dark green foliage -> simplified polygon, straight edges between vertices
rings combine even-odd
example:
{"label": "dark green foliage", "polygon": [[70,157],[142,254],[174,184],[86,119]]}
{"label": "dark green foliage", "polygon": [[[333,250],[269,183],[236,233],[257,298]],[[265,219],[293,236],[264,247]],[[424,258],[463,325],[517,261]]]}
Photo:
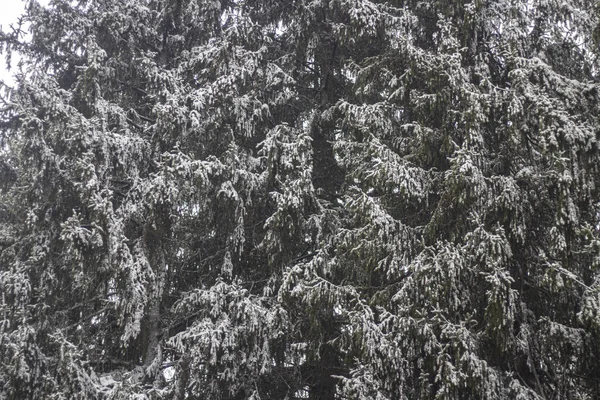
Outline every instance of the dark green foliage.
{"label": "dark green foliage", "polygon": [[52,0],[47,8],[29,0],[23,22],[30,24],[31,40],[0,32],[0,48],[5,56],[17,51],[24,56],[24,70],[12,91],[4,88],[0,118],[0,399],[431,399],[592,399],[600,397],[600,270],[599,192],[600,187],[598,13],[591,1],[539,1],[179,0]]}

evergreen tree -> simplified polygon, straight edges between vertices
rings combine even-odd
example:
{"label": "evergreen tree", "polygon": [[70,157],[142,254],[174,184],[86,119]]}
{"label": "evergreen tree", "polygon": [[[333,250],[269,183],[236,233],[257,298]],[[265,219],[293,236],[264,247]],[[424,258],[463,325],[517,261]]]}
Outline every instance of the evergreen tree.
{"label": "evergreen tree", "polygon": [[8,62],[15,51],[25,57],[14,89],[3,87],[0,125],[0,399],[502,399],[591,399],[600,397],[600,162],[599,11],[590,0],[481,1],[325,0],[51,0],[47,7],[29,0],[23,21],[32,34],[28,41],[20,30],[0,33],[0,47]]}

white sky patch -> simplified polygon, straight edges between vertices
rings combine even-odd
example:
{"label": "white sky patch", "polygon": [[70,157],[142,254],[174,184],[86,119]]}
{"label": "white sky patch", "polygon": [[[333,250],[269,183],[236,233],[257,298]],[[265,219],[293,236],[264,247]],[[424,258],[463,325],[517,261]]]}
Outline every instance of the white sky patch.
{"label": "white sky patch", "polygon": [[174,378],[176,373],[176,370],[174,366],[167,366],[163,371],[163,376],[167,382],[171,382]]}
{"label": "white sky patch", "polygon": [[[0,0],[1,4],[0,21],[0,29],[5,32],[11,32],[11,25],[16,26],[19,17],[24,13],[25,1],[23,0]],[[16,71],[17,66],[19,59],[17,55],[13,54],[11,62],[11,71],[7,69],[5,54],[0,54],[0,81],[2,81],[6,84],[11,85],[14,83],[13,75]],[[38,3],[44,5],[48,4],[49,0],[38,0]],[[21,27],[26,33],[29,29]]]}
{"label": "white sky patch", "polygon": [[[10,24],[15,24],[19,17],[24,11],[24,4],[22,1],[14,0],[4,0],[2,6],[2,12],[0,12],[0,27],[3,32],[11,32]],[[13,67],[12,71],[7,70],[5,55],[2,53],[0,63],[0,80],[10,85],[13,81],[12,76],[17,60],[13,55],[12,65]]]}

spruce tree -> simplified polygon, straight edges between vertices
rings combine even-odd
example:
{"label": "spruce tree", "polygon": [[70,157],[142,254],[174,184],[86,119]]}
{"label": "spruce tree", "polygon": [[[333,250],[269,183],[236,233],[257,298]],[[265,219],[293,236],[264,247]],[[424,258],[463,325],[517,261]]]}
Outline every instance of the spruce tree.
{"label": "spruce tree", "polygon": [[591,399],[600,397],[600,174],[599,11],[591,0],[550,1],[254,0],[51,0],[47,7],[28,0],[22,27],[32,34],[28,40],[20,29],[0,33],[0,49],[9,62],[13,52],[22,55],[23,63],[14,88],[3,87],[0,119],[0,399],[504,399]]}

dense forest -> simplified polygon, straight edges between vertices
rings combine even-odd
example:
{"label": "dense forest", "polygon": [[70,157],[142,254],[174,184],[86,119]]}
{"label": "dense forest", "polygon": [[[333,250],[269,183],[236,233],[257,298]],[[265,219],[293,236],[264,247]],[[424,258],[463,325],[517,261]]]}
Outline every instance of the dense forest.
{"label": "dense forest", "polygon": [[414,399],[599,399],[600,390],[600,6],[591,0],[54,0],[46,5],[28,0],[20,24],[0,32],[0,56],[12,65],[17,81],[0,89],[0,399],[231,399],[409,400]]}

